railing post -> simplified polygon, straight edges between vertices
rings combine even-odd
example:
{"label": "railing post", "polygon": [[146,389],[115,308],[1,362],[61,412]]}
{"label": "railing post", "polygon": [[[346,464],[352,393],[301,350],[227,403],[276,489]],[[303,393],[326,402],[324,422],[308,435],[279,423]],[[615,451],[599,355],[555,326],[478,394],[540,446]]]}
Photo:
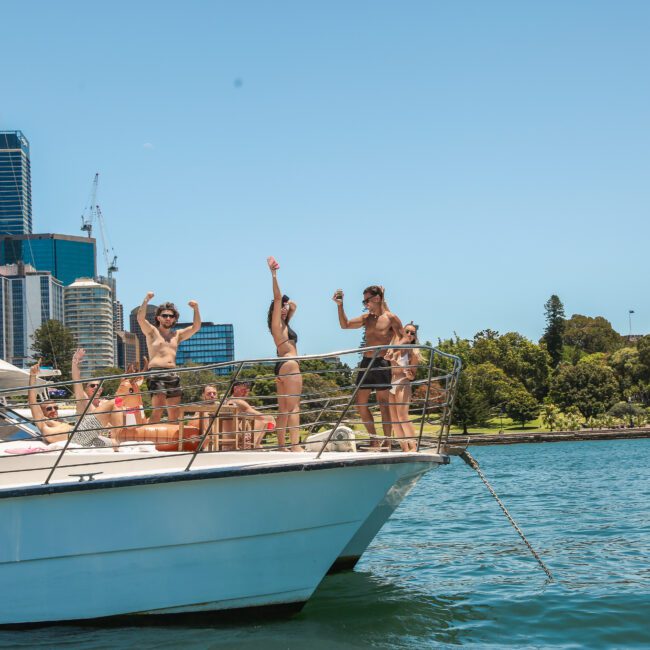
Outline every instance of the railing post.
{"label": "railing post", "polygon": [[322,445],[315,458],[317,460],[319,459],[324,450],[331,440],[332,436],[340,425],[351,405],[366,377],[369,371],[372,369],[380,348],[377,348],[373,354],[372,358],[361,379],[357,382],[348,402],[342,412],[338,420],[335,425],[331,430],[327,438]]}
{"label": "railing post", "polygon": [[429,360],[426,393],[422,413],[422,417],[420,426],[420,430],[417,443],[416,451],[420,451],[421,440],[422,438],[427,409],[429,400],[431,384],[432,367],[433,367],[434,348],[431,348],[429,352],[430,359]]}
{"label": "railing post", "polygon": [[189,471],[195,459],[202,447],[207,437],[211,432],[212,427],[217,418],[224,403],[231,391],[234,383],[237,379],[242,369],[245,362],[241,361],[239,364],[236,372],[232,377],[229,384],[220,401],[214,414],[212,415],[206,430],[197,446],[197,448],[184,471]]}
{"label": "railing post", "polygon": [[454,367],[451,374],[451,384],[448,390],[449,399],[446,400],[446,404],[443,411],[443,421],[438,441],[437,453],[440,453],[442,446],[442,439],[445,428],[447,431],[447,435],[445,439],[447,443],[449,434],[451,416],[453,405],[456,395],[458,379],[462,368],[462,362],[459,357],[454,360]]}
{"label": "railing post", "polygon": [[105,380],[101,379],[92,396],[88,401],[82,413],[79,417],[63,448],[57,458],[53,466],[44,483],[44,486],[48,484],[54,473],[60,463],[65,452],[73,439],[76,432],[80,424],[87,413],[90,407],[103,385],[104,381]]}
{"label": "railing post", "polygon": [[309,434],[311,434],[312,433],[314,428],[329,405],[332,399],[331,397],[327,398],[327,399],[325,404],[319,413],[317,417],[309,429]]}

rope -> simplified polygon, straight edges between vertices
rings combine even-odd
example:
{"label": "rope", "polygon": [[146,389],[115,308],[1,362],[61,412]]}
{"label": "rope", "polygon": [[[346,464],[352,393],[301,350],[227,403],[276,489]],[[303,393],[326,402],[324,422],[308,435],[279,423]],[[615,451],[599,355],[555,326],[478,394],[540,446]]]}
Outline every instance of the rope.
{"label": "rope", "polygon": [[496,501],[503,512],[546,574],[552,582],[554,579],[550,571],[542,560],[537,552],[533,548],[526,538],[524,534],[512,517],[506,508],[483,474],[477,462],[465,448],[458,455],[470,467],[475,470]]}

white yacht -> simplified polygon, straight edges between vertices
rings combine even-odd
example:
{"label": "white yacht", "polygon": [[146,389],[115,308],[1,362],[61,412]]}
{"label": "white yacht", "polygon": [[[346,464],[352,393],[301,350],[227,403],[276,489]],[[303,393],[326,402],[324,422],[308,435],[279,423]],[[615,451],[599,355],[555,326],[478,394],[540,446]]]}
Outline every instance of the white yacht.
{"label": "white yacht", "polygon": [[[230,398],[232,387],[244,368],[262,368],[276,360],[235,361],[235,372],[221,378],[221,396],[207,416],[207,426],[199,431],[193,450],[184,451],[184,427],[179,425],[177,450],[160,451],[161,445],[137,439],[134,426],[132,440],[117,447],[93,448],[77,446],[73,430],[67,441],[48,446],[38,439],[34,425],[6,405],[0,412],[7,428],[0,449],[0,579],[7,597],[0,611],[0,625],[21,625],[120,617],[148,622],[158,617],[232,615],[234,610],[261,608],[290,612],[300,610],[330,569],[353,566],[395,508],[424,473],[449,462],[444,445],[448,431],[449,414],[460,367],[458,359],[421,345],[425,360],[414,386],[411,415],[417,436],[418,451],[383,450],[365,437],[353,407],[357,386],[343,362],[327,366],[326,358],[355,363],[359,350],[299,358],[321,359],[324,377],[344,372],[335,394],[304,394],[301,425],[306,433],[323,426],[327,431],[318,450],[288,453],[271,440],[255,448],[245,428],[255,426],[255,416],[239,418]],[[331,451],[333,437],[343,425],[349,426],[356,451]],[[250,395],[258,413],[273,414],[273,399]],[[184,410],[189,413],[205,404],[185,397]],[[231,441],[233,449],[225,452],[214,441],[221,438]],[[368,348],[379,355],[385,348]],[[222,426],[228,418],[235,427]],[[178,371],[195,373],[196,367]]]}

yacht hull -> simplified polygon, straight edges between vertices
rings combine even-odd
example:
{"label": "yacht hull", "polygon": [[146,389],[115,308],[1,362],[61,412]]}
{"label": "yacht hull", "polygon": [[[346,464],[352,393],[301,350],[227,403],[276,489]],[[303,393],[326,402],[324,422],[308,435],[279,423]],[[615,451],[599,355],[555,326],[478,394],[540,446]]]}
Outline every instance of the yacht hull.
{"label": "yacht hull", "polygon": [[0,583],[5,594],[11,594],[0,609],[0,624],[17,625],[128,616],[152,617],[195,614],[252,608],[298,608],[309,598],[325,574],[364,526],[363,543],[376,533],[379,520],[422,474],[445,461],[439,455],[399,454],[336,460],[326,459],[234,467],[201,467],[195,471],[109,477],[91,482],[25,486],[0,490]]}

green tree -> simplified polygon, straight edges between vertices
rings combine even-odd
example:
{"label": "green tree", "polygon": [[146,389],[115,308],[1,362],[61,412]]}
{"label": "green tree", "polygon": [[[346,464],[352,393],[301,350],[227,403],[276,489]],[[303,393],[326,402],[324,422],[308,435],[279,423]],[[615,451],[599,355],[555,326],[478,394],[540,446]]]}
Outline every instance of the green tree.
{"label": "green tree", "polygon": [[556,405],[549,401],[547,401],[542,405],[541,415],[542,423],[551,431],[558,430],[561,420],[561,411]]}
{"label": "green tree", "polygon": [[71,379],[71,368],[72,356],[77,346],[72,332],[59,321],[52,319],[44,322],[41,327],[37,328],[32,336],[32,346],[35,362],[42,358],[42,364],[60,370],[62,381]]}
{"label": "green tree", "polygon": [[573,348],[581,354],[590,354],[598,352],[611,352],[622,346],[622,338],[613,328],[610,322],[601,316],[591,317],[575,314],[565,323],[563,343]]}
{"label": "green tree", "polygon": [[540,404],[524,387],[512,387],[508,393],[504,406],[505,413],[514,421],[521,423],[522,427],[529,421],[536,419],[539,415],[540,409]]}
{"label": "green tree", "polygon": [[[488,330],[478,333],[475,337],[470,359],[474,364],[490,363],[503,370],[507,377],[518,381],[538,400],[543,399],[548,392],[551,360],[547,351],[516,332],[510,332],[503,335]],[[487,331],[490,335],[484,336]]]}
{"label": "green tree", "polygon": [[563,339],[565,327],[565,315],[563,303],[557,295],[553,294],[544,305],[546,324],[545,330],[540,342],[544,343],[551,359],[551,363],[553,367],[557,366],[562,358]]}
{"label": "green tree", "polygon": [[468,428],[472,426],[480,426],[486,424],[491,416],[491,410],[490,405],[485,396],[473,386],[472,380],[464,370],[460,375],[452,412],[452,423],[457,426],[462,427],[464,435],[468,433]]}
{"label": "green tree", "polygon": [[552,381],[549,395],[554,403],[564,409],[576,406],[585,419],[606,411],[619,399],[618,385],[614,372],[607,366],[588,363],[582,363],[575,366],[567,365],[559,367]]}

